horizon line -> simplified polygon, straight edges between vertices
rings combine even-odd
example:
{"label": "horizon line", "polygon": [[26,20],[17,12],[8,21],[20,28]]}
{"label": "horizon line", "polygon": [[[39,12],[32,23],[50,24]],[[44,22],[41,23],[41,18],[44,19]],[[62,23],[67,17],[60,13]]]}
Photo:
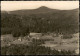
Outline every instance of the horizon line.
{"label": "horizon line", "polygon": [[58,10],[73,10],[78,9],[80,8],[68,9],[58,9],[50,8],[46,6],[40,6],[40,7],[32,9],[22,9],[10,10],[0,10],[3,11],[14,11],[25,10],[33,10],[38,9],[42,7],[45,7],[49,9]]}

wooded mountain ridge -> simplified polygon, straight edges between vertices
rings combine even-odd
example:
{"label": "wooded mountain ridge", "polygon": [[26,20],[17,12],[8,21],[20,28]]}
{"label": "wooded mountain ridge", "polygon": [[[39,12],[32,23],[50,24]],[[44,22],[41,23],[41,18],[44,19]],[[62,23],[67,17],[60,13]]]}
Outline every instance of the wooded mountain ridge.
{"label": "wooded mountain ridge", "polygon": [[10,11],[6,12],[8,11],[1,11],[1,28],[4,29],[10,28],[10,29],[14,28],[14,27],[19,29],[19,28],[24,27],[27,28],[25,27],[29,28],[30,32],[37,32],[41,33],[46,32],[55,32],[60,33],[58,32],[63,33],[74,33],[79,31],[79,9],[77,8],[78,9],[68,10],[63,10],[51,9],[43,6],[41,7],[36,9],[26,10],[22,10]]}

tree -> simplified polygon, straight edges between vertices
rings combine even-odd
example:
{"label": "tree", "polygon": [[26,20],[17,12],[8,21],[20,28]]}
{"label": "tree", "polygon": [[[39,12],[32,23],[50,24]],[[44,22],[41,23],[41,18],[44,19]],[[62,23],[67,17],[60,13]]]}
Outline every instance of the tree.
{"label": "tree", "polygon": [[19,37],[20,35],[20,30],[15,28],[12,32],[13,37]]}
{"label": "tree", "polygon": [[12,32],[13,37],[18,37],[20,36],[25,37],[23,36],[29,35],[29,28],[27,27],[19,27],[21,28],[15,27]]}
{"label": "tree", "polygon": [[20,30],[21,36],[22,36],[25,37],[23,36],[29,35],[30,31],[29,33],[29,27],[21,27],[21,32]]}

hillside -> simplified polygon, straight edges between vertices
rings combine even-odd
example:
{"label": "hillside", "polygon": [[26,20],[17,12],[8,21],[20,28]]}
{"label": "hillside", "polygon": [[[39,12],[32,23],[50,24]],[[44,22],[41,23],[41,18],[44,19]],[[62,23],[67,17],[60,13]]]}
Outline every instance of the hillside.
{"label": "hillside", "polygon": [[79,27],[79,21],[78,23],[79,19],[79,14],[78,16],[79,11],[77,7],[77,9],[69,10],[62,10],[52,9],[42,6],[42,7],[35,9],[28,10],[24,10],[10,11],[5,13],[1,13],[1,27],[2,29],[7,28],[15,28],[13,27],[20,29],[18,28],[24,27],[28,27],[30,30],[30,32],[42,32],[40,33],[47,32],[53,32],[68,33],[74,33],[79,31],[78,25]]}
{"label": "hillside", "polygon": [[11,11],[10,10],[11,14],[24,15],[36,14],[45,13],[57,12],[59,10],[53,9],[51,9],[44,6],[40,7],[36,9],[29,9],[25,10],[27,9],[21,10]]}

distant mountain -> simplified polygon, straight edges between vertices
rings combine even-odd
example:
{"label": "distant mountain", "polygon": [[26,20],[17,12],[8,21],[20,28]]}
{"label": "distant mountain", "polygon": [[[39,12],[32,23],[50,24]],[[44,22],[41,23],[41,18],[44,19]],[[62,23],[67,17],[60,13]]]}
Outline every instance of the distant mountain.
{"label": "distant mountain", "polygon": [[58,32],[69,33],[73,33],[78,32],[79,28],[78,25],[79,27],[79,9],[77,8],[78,9],[68,10],[63,10],[51,9],[44,6],[43,6],[41,7],[40,7],[36,9],[25,10],[21,10],[11,11],[7,12],[7,14],[2,12],[1,14],[2,24],[1,22],[2,26],[0,26],[5,28],[8,27],[10,28],[11,26],[13,29],[14,25],[15,27],[19,27],[20,29],[21,25],[24,26],[29,27],[31,32]]}
{"label": "distant mountain", "polygon": [[[77,14],[75,13],[77,12],[78,14],[79,11],[77,7],[77,9],[69,10],[63,10],[51,9],[47,7],[43,6],[41,7],[40,7],[36,9],[28,9],[20,10],[12,11],[8,11],[8,13],[18,15],[24,15],[28,16],[26,15],[37,14],[46,14],[44,15],[51,14],[59,14],[57,13],[61,14],[65,14],[69,15],[73,13]],[[2,13],[4,13],[3,11]]]}
{"label": "distant mountain", "polygon": [[35,14],[39,14],[43,13],[41,14],[46,13],[58,13],[61,12],[59,13],[65,12],[63,13],[67,12],[68,13],[72,11],[73,12],[74,11],[78,11],[78,9],[68,10],[63,10],[51,9],[47,7],[43,6],[40,7],[36,9],[26,9],[13,11],[1,11],[1,13],[8,12],[12,14],[23,15],[25,15]]}
{"label": "distant mountain", "polygon": [[51,9],[44,6],[41,7],[36,9],[32,9],[22,10],[10,11],[11,14],[24,15],[36,14],[41,13],[43,13],[54,12],[52,11],[56,12],[58,10],[54,9]]}

